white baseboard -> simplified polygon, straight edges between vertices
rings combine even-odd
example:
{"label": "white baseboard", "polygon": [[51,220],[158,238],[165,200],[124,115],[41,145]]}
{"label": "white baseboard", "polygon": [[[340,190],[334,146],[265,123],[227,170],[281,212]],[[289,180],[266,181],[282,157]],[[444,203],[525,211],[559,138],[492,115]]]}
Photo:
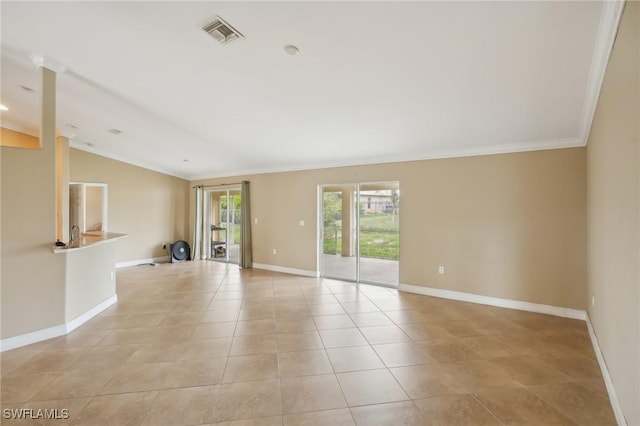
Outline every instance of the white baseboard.
{"label": "white baseboard", "polygon": [[60,325],[16,336],[0,340],[0,352],[2,352],[24,346],[42,341],[61,336],[66,334],[66,324],[62,324]]}
{"label": "white baseboard", "polygon": [[257,269],[261,269],[271,271],[303,276],[311,277],[315,278],[319,277],[319,273],[316,271],[305,270],[293,268],[284,267],[275,265],[264,264],[258,263],[253,263],[252,267]]}
{"label": "white baseboard", "polygon": [[64,324],[12,337],[0,340],[0,352],[2,352],[24,346],[65,335],[69,333],[85,323],[112,305],[117,302],[117,295],[113,295],[104,301],[70,321]]}
{"label": "white baseboard", "polygon": [[117,302],[117,294],[115,294],[110,297],[84,313],[78,316],[72,320],[66,323],[66,334],[71,332],[88,321],[102,312]]}
{"label": "white baseboard", "polygon": [[618,425],[621,426],[627,426],[627,423],[614,387],[613,382],[600,347],[592,324],[587,313],[586,322],[589,334],[604,380],[609,397],[610,403]]}
{"label": "white baseboard", "polygon": [[158,257],[142,259],[133,260],[129,261],[117,262],[116,265],[116,269],[147,264],[158,262],[169,262],[169,256],[161,256],[163,257]]}
{"label": "white baseboard", "polygon": [[508,299],[499,298],[449,290],[418,286],[406,284],[399,284],[398,290],[412,293],[462,301],[481,304],[513,309],[534,312],[562,317],[582,320],[586,320],[586,311],[528,302]]}

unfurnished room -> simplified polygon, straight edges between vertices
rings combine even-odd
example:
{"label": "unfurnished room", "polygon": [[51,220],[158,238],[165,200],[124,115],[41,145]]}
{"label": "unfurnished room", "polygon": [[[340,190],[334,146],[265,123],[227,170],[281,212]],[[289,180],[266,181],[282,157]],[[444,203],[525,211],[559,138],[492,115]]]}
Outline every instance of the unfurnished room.
{"label": "unfurnished room", "polygon": [[640,4],[636,1],[1,1],[0,11],[0,424],[292,426],[507,425],[640,425]]}

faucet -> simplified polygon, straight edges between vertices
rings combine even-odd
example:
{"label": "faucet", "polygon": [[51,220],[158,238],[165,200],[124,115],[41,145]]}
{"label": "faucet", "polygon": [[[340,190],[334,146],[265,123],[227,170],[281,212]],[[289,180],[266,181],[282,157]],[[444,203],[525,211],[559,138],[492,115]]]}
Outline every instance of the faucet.
{"label": "faucet", "polygon": [[69,242],[74,241],[74,229],[77,230],[77,238],[79,238],[79,235],[80,231],[78,226],[77,225],[73,225],[70,230],[69,237]]}

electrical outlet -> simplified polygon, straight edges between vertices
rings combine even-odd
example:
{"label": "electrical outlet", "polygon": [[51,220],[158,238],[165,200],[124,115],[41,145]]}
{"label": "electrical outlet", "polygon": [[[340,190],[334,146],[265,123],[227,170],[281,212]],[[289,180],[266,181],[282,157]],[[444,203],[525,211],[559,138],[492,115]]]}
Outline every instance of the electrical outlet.
{"label": "electrical outlet", "polygon": [[594,306],[595,308],[595,296],[592,296],[591,303],[593,308]]}
{"label": "electrical outlet", "polygon": [[304,220],[300,220],[299,222],[299,226],[303,227],[305,225],[305,221]]}
{"label": "electrical outlet", "polygon": [[275,255],[277,254],[277,250],[275,248],[272,250],[272,254]]}
{"label": "electrical outlet", "polygon": [[258,218],[256,218],[258,217],[254,218],[254,224],[258,224]]}
{"label": "electrical outlet", "polygon": [[439,274],[443,274],[445,273],[445,269],[444,266],[439,266],[438,268],[438,272]]}

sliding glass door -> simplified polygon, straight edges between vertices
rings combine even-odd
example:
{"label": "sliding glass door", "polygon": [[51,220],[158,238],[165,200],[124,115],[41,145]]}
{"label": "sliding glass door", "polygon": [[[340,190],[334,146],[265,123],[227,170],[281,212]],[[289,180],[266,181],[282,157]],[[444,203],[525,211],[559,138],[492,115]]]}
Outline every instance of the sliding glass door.
{"label": "sliding glass door", "polygon": [[231,187],[224,189],[205,189],[205,228],[208,232],[204,239],[206,244],[205,251],[208,259],[233,263],[239,263],[240,248],[241,240],[241,193],[240,188]]}
{"label": "sliding glass door", "polygon": [[320,210],[321,214],[320,257],[321,274],[325,277],[392,286],[397,286],[399,274],[399,182],[383,182],[339,185],[325,185],[320,187]]}

